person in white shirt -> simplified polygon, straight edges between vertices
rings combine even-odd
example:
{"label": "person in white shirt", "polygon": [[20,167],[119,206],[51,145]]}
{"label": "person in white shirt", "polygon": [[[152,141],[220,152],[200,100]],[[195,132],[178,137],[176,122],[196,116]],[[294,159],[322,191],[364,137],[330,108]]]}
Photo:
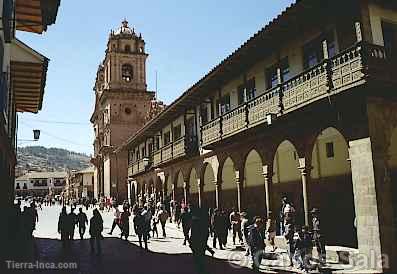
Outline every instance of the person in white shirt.
{"label": "person in white shirt", "polygon": [[115,230],[116,224],[119,228],[121,232],[122,231],[121,224],[121,214],[119,210],[117,205],[115,203],[113,206],[114,210],[113,213],[114,217],[112,226],[111,231],[107,234],[112,235],[114,228]]}

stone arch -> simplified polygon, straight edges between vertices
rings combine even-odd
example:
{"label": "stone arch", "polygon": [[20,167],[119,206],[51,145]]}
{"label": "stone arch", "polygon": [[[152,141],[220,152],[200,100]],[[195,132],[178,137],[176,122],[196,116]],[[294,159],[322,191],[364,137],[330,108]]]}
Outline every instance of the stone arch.
{"label": "stone arch", "polygon": [[298,219],[299,222],[303,223],[304,214],[301,177],[301,174],[298,168],[299,164],[299,155],[295,144],[288,139],[283,139],[275,148],[273,159],[273,163],[272,192],[274,204],[272,207],[275,212],[279,212],[281,208],[281,199],[285,194],[293,204],[296,210]]}
{"label": "stone arch", "polygon": [[199,199],[199,189],[198,180],[199,178],[195,167],[192,167],[189,172],[189,181],[188,179],[189,185],[190,198],[189,202],[194,205],[198,205]]}
{"label": "stone arch", "polygon": [[[316,207],[319,208],[322,216],[322,225],[329,245],[342,245],[346,246],[357,247],[357,237],[354,225],[355,212],[354,203],[353,188],[350,164],[348,160],[349,156],[348,148],[348,144],[343,134],[336,127],[328,127],[322,129],[315,138],[312,147],[311,165],[312,169],[310,175],[311,176],[308,194],[310,208]],[[334,221],[335,212],[338,212],[338,222]]]}
{"label": "stone arch", "polygon": [[[244,165],[244,182],[243,180],[244,197],[243,201],[246,201],[246,204],[250,209],[253,212],[249,212],[254,215],[261,215],[265,212],[266,204],[266,200],[264,188],[263,164],[263,162],[261,157],[257,150],[251,149],[247,154],[245,158]],[[251,205],[249,201],[253,202]]]}
{"label": "stone arch", "polygon": [[163,187],[162,182],[160,178],[161,177],[156,176],[154,180],[155,180],[155,187],[156,201],[163,201]]}
{"label": "stone arch", "polygon": [[137,181],[135,181],[134,184],[135,192],[136,202],[140,201],[138,199],[141,193],[141,184]]}
{"label": "stone arch", "polygon": [[163,187],[164,195],[167,201],[170,201],[172,198],[172,186],[173,184],[171,176],[168,172],[167,174],[164,174],[164,178]]}
{"label": "stone arch", "polygon": [[184,176],[182,170],[178,170],[175,174],[174,179],[174,195],[175,195],[174,199],[179,202],[181,202],[183,199],[184,201],[184,187],[183,189],[184,181]]}
{"label": "stone arch", "polygon": [[154,182],[152,178],[151,177],[148,181],[148,191],[147,189],[149,197],[153,196],[151,195],[154,194],[153,187],[154,189]]}
{"label": "stone arch", "polygon": [[[229,210],[234,207],[237,208],[238,206],[238,196],[236,178],[236,167],[234,162],[231,157],[227,157],[223,162],[221,166],[220,165],[222,184],[221,207],[224,209]],[[244,175],[240,178],[243,184]]]}
{"label": "stone arch", "polygon": [[202,206],[205,206],[211,208],[215,208],[216,206],[216,187],[215,182],[216,178],[216,174],[211,163],[207,162],[206,161],[203,165],[202,170],[202,178],[200,181],[202,185],[202,195],[201,202]]}

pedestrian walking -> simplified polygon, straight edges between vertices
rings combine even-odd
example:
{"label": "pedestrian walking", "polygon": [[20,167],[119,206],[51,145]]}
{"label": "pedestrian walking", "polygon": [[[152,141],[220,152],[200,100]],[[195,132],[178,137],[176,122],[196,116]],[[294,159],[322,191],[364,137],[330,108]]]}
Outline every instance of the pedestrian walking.
{"label": "pedestrian walking", "polygon": [[158,228],[157,228],[159,221],[157,218],[158,217],[153,217],[152,220],[151,229],[153,234],[153,238],[154,238],[156,234],[156,238],[160,237],[158,235]]}
{"label": "pedestrian walking", "polygon": [[75,227],[77,226],[78,221],[77,216],[74,212],[75,207],[71,207],[71,211],[68,215],[68,222],[67,222],[69,226],[68,230],[69,234],[68,238],[70,239],[68,240],[73,240],[74,238]]}
{"label": "pedestrian walking", "polygon": [[157,213],[157,218],[159,221],[161,225],[162,229],[162,234],[165,239],[166,236],[166,232],[165,227],[167,219],[168,221],[169,216],[168,212],[163,208],[163,205]]}
{"label": "pedestrian walking", "polygon": [[264,236],[264,232],[263,221],[261,217],[257,216],[254,219],[254,224],[249,227],[248,238],[249,236],[249,242],[252,260],[252,266],[253,270],[259,271],[259,269],[263,256],[264,258],[265,247]]}
{"label": "pedestrian walking", "polygon": [[144,242],[145,246],[145,250],[148,250],[147,242],[147,238],[145,220],[140,209],[137,209],[137,210],[133,219],[135,233],[137,234],[139,242],[140,247],[142,248],[142,239]]}
{"label": "pedestrian walking", "polygon": [[216,243],[218,239],[218,241],[220,250],[224,249],[224,247],[225,229],[227,232],[227,222],[225,217],[220,210],[216,208],[212,217],[211,220],[212,225],[214,229],[213,246],[213,248],[216,248]]}
{"label": "pedestrian walking", "polygon": [[238,235],[240,242],[241,246],[243,244],[243,240],[241,230],[241,217],[239,211],[238,213],[234,207],[232,210],[232,211],[229,216],[229,220],[232,227],[233,239],[233,245],[235,245],[236,235]]}
{"label": "pedestrian walking", "polygon": [[180,223],[181,209],[181,203],[177,202],[175,204],[175,221],[177,224],[178,229],[180,227]]}
{"label": "pedestrian walking", "polygon": [[186,245],[186,242],[189,242],[189,233],[191,228],[192,222],[192,218],[191,213],[188,209],[188,207],[184,207],[181,216],[181,220],[184,237],[183,245]]}
{"label": "pedestrian walking", "polygon": [[149,211],[148,205],[145,205],[141,214],[144,218],[145,226],[145,234],[148,240],[150,238],[151,224],[152,215],[150,209]]}
{"label": "pedestrian walking", "polygon": [[69,228],[68,219],[69,219],[66,211],[66,207],[64,206],[63,205],[62,210],[59,216],[58,223],[58,233],[62,235],[61,236],[62,245],[64,248],[68,245],[69,233]]}
{"label": "pedestrian walking", "polygon": [[243,238],[244,244],[246,251],[245,256],[249,256],[250,252],[248,241],[248,229],[251,224],[248,218],[248,214],[246,212],[242,212],[241,215],[241,227]]}
{"label": "pedestrian walking", "polygon": [[314,208],[311,210],[312,220],[312,228],[314,245],[316,248],[319,255],[320,264],[325,266],[326,262],[326,253],[324,236],[322,235],[320,219],[320,215],[319,217],[320,212],[318,208]]}
{"label": "pedestrian walking", "polygon": [[112,225],[111,230],[111,231],[107,234],[112,235],[113,232],[116,226],[118,226],[120,230],[121,231],[122,231],[121,224],[121,215],[120,210],[119,210],[117,205],[114,205],[113,208],[113,216],[114,216]]}
{"label": "pedestrian walking", "polygon": [[95,246],[98,255],[101,254],[101,241],[103,238],[102,234],[103,228],[103,221],[102,217],[100,213],[97,209],[93,209],[93,216],[90,220],[90,225],[89,232],[91,237],[90,239],[91,253],[95,252]]}
{"label": "pedestrian walking", "polygon": [[272,247],[272,252],[276,252],[275,251],[277,247],[275,246],[276,228],[276,223],[274,219],[271,211],[269,211],[268,216],[266,223],[266,234],[265,232],[266,238],[269,242],[269,243]]}
{"label": "pedestrian walking", "polygon": [[287,252],[289,259],[291,268],[293,266],[293,262],[292,259],[295,251],[293,241],[294,232],[294,228],[292,224],[287,224],[284,229],[284,234],[283,236],[285,237],[287,246]]}
{"label": "pedestrian walking", "polygon": [[125,240],[127,240],[129,235],[129,218],[131,214],[130,213],[128,208],[126,206],[123,210],[123,212],[121,214],[121,222],[122,232],[120,238],[125,237]]}
{"label": "pedestrian walking", "polygon": [[80,238],[82,241],[85,232],[86,230],[86,225],[88,225],[88,220],[86,214],[83,212],[81,206],[79,209],[79,214],[77,216],[79,231]]}
{"label": "pedestrian walking", "polygon": [[205,274],[207,271],[204,262],[205,251],[207,250],[207,243],[209,234],[209,230],[208,221],[205,220],[207,212],[204,213],[205,209],[195,208],[192,211],[192,224],[191,231],[190,246],[194,260],[197,273],[201,274]]}

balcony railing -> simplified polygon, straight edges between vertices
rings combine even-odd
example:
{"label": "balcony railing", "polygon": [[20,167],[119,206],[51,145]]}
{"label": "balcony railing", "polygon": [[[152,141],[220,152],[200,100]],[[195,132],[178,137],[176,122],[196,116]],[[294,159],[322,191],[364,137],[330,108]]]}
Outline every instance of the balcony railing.
{"label": "balcony railing", "polygon": [[368,71],[372,72],[378,70],[383,71],[376,76],[393,80],[392,70],[386,66],[387,58],[385,48],[381,46],[361,42],[331,58],[327,59],[316,66],[305,71],[291,79],[277,86],[266,91],[257,97],[211,121],[201,127],[202,139],[202,144],[204,147],[223,139],[236,134],[248,128],[263,124],[267,122],[266,116],[269,114],[283,115],[313,102],[366,82]]}
{"label": "balcony railing", "polygon": [[174,158],[186,155],[185,154],[185,138],[183,137],[175,141],[174,140],[173,147],[173,158]]}
{"label": "balcony railing", "polygon": [[215,142],[219,140],[221,136],[220,131],[221,130],[220,123],[220,117],[217,118],[202,126],[202,133],[203,131],[202,138],[202,142],[205,144],[207,144]]}
{"label": "balcony railing", "polygon": [[173,143],[169,143],[169,144],[162,148],[162,162],[166,162],[171,160],[173,156],[172,154],[173,152]]}
{"label": "balcony railing", "polygon": [[159,166],[157,165],[161,164],[162,160],[161,154],[162,154],[161,148],[160,150],[155,151],[153,154],[153,165],[155,166]]}
{"label": "balcony railing", "polygon": [[142,159],[140,159],[130,164],[128,168],[128,176],[132,176],[145,171],[150,165],[151,163],[151,159],[150,157],[146,157]]}
{"label": "balcony railing", "polygon": [[183,135],[182,137],[154,152],[153,157],[153,166],[158,166],[162,164],[166,163],[184,156],[193,154],[193,153],[197,152],[197,138],[196,136],[187,137]]}

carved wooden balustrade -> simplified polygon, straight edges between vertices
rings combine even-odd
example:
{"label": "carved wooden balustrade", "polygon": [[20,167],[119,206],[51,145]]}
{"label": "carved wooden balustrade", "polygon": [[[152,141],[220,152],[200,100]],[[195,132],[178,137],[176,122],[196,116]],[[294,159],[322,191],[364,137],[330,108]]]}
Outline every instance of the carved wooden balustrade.
{"label": "carved wooden balustrade", "polygon": [[201,126],[202,142],[202,146],[205,147],[211,144],[250,128],[267,122],[266,116],[269,114],[284,115],[299,108],[328,96],[365,83],[369,76],[384,80],[392,81],[396,81],[394,73],[394,63],[387,59],[386,49],[382,46],[369,44],[364,42],[361,42],[329,59],[326,59],[317,65],[282,83],[277,86],[267,90],[255,98],[249,101]]}
{"label": "carved wooden balustrade", "polygon": [[173,147],[173,158],[174,158],[186,155],[185,154],[185,139],[186,138],[182,137],[175,141],[174,140]]}

